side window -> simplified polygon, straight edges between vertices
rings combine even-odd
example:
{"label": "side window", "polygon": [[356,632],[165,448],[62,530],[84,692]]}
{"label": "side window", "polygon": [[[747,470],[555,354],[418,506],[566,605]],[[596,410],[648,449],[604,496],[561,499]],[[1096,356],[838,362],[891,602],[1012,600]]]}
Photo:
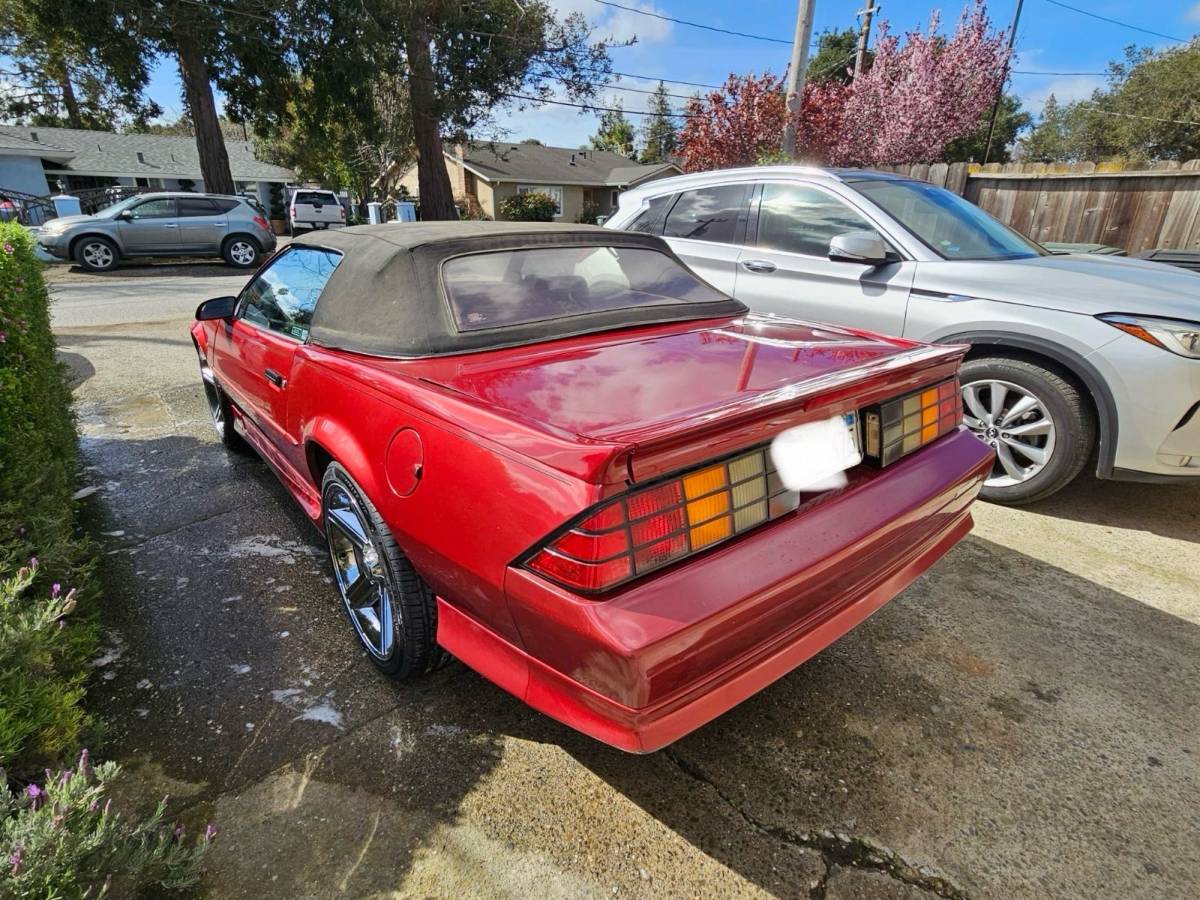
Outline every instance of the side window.
{"label": "side window", "polygon": [[667,217],[663,236],[733,244],[737,238],[738,217],[745,211],[749,185],[723,185],[683,192]]}
{"label": "side window", "polygon": [[174,198],[159,198],[144,202],[133,207],[130,211],[132,218],[137,219],[168,218],[176,216],[176,202]]}
{"label": "side window", "polygon": [[214,201],[206,198],[180,198],[178,201],[179,217],[203,217],[220,215],[221,210]]}
{"label": "side window", "polygon": [[241,296],[239,316],[247,321],[266,329],[287,335],[300,341],[306,341],[316,303],[329,278],[341,260],[341,255],[331,251],[308,247],[292,247],[282,254],[247,287]]}
{"label": "side window", "polygon": [[649,199],[647,208],[641,211],[630,223],[625,230],[658,235],[662,235],[665,216],[676,196],[671,194]]}
{"label": "side window", "polygon": [[826,258],[832,238],[847,231],[876,230],[872,224],[841,200],[813,187],[769,183],[764,185],[759,211],[757,247]]}

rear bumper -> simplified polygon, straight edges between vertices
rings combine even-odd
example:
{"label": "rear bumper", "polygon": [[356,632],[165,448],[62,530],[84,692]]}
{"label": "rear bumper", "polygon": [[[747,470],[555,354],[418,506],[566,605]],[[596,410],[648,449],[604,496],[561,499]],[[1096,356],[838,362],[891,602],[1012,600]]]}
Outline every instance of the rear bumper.
{"label": "rear bumper", "polygon": [[525,647],[507,642],[439,598],[438,641],[452,654],[531,706],[593,737],[629,752],[651,752],[675,741],[778,679],[864,620],[918,577],[971,529],[969,507],[991,467],[991,452],[966,432],[956,433],[789,521],[781,521],[599,601],[586,600],[559,589],[522,570],[510,569],[505,588]]}

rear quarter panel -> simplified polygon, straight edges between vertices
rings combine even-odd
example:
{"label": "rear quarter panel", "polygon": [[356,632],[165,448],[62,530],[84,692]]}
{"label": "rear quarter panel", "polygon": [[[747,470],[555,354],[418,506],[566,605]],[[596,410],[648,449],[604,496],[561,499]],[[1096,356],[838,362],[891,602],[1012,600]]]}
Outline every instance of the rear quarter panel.
{"label": "rear quarter panel", "polygon": [[[503,590],[506,566],[537,541],[597,499],[599,488],[528,460],[504,447],[504,433],[471,428],[487,421],[467,406],[437,395],[415,379],[394,378],[316,348],[301,348],[291,383],[290,424],[306,447],[318,445],[347,469],[375,505],[419,573],[437,594],[514,643],[519,643]],[[393,487],[386,472],[388,447],[398,431],[411,428],[419,437],[421,473],[415,489],[405,497]],[[310,469],[307,473],[319,490],[318,476]]]}

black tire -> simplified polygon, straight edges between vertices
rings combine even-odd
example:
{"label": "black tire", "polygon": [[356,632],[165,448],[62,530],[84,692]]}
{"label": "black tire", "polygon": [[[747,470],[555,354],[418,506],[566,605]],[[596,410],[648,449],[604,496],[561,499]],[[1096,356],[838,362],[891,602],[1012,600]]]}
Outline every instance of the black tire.
{"label": "black tire", "polygon": [[221,254],[228,265],[240,269],[249,269],[257,267],[262,258],[262,249],[255,239],[246,235],[231,235],[222,245]]}
{"label": "black tire", "polygon": [[100,236],[86,236],[78,241],[74,248],[74,254],[77,261],[83,268],[93,272],[108,272],[116,268],[119,263],[120,253],[116,244],[110,239]]}
{"label": "black tire", "polygon": [[244,439],[233,427],[233,417],[230,400],[217,383],[213,372],[197,348],[202,381],[206,401],[218,440],[229,450],[237,452],[246,452],[249,448]]}
{"label": "black tire", "polygon": [[[322,518],[327,537],[336,525],[330,524],[329,513],[332,498],[343,491],[353,500],[365,521],[367,538],[378,555],[391,604],[392,639],[389,653],[384,657],[372,649],[359,626],[340,586],[343,607],[367,656],[381,672],[400,681],[429,673],[445,661],[447,654],[436,644],[437,608],[433,593],[398,546],[390,530],[370,500],[345,469],[336,462],[328,466],[322,479]],[[332,540],[327,540],[331,562],[337,575],[338,564]]]}
{"label": "black tire", "polygon": [[[1042,500],[1062,489],[1079,474],[1093,453],[1096,443],[1096,422],[1089,400],[1075,384],[1054,370],[1031,360],[1005,357],[982,357],[966,361],[961,367],[960,380],[964,388],[979,382],[1000,381],[1014,385],[1037,398],[1053,426],[1054,447],[1042,469],[1021,482],[1002,486],[985,485],[980,495],[984,500],[1007,505],[1022,505]],[[965,407],[963,412],[970,417],[970,410]]]}

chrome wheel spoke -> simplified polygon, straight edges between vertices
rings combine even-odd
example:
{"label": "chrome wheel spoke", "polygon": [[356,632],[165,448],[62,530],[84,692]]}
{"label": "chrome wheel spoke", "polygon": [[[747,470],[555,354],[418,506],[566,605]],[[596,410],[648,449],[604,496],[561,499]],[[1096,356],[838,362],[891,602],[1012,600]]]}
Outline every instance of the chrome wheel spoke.
{"label": "chrome wheel spoke", "polygon": [[368,539],[364,528],[353,509],[348,507],[328,509],[328,516],[359,550],[366,546]]}
{"label": "chrome wheel spoke", "polygon": [[1002,417],[998,418],[996,424],[1002,427],[1006,426],[1008,423],[1017,421],[1021,417],[1032,410],[1039,407],[1039,401],[1031,395],[1025,394],[1018,399],[1018,400]]}
{"label": "chrome wheel spoke", "polygon": [[965,411],[963,422],[980,440],[995,448],[996,460],[992,475],[984,482],[989,488],[1010,487],[1029,480],[1043,470],[1052,458],[1056,441],[1055,425],[1041,399],[1022,386],[998,379],[970,382],[961,386]]}
{"label": "chrome wheel spoke", "polygon": [[1020,437],[1043,436],[1048,435],[1053,431],[1053,426],[1049,419],[1042,418],[1037,420],[1005,429],[1006,433],[1014,437]]}
{"label": "chrome wheel spoke", "polygon": [[1003,413],[1005,399],[1007,398],[1008,390],[1006,386],[999,382],[991,382],[989,385],[990,402],[989,407],[989,423],[998,423]]}
{"label": "chrome wheel spoke", "polygon": [[1002,444],[999,446],[1006,446],[1016,451],[1038,466],[1044,465],[1048,457],[1047,453],[1044,449],[1011,439],[1006,439],[1002,438]]}

